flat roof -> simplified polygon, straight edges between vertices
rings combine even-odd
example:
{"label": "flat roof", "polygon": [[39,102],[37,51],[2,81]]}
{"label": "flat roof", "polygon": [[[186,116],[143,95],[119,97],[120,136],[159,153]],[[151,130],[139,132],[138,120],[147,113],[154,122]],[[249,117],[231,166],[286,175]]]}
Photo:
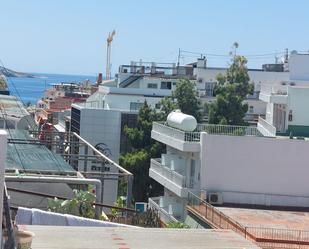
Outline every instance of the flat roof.
{"label": "flat roof", "polygon": [[226,215],[239,223],[245,227],[258,227],[280,229],[303,230],[309,230],[309,212],[293,211],[280,211],[274,210],[252,209],[247,208],[225,207],[218,207],[218,209]]}
{"label": "flat roof", "polygon": [[35,233],[31,249],[37,249],[41,248],[50,249],[91,249],[95,248],[98,249],[139,249],[143,248],[150,249],[200,249],[213,249],[217,248],[224,249],[256,249],[261,248],[230,230],[191,229],[172,229],[150,228],[128,228],[84,227],[70,227],[48,226],[27,226],[25,229]]}

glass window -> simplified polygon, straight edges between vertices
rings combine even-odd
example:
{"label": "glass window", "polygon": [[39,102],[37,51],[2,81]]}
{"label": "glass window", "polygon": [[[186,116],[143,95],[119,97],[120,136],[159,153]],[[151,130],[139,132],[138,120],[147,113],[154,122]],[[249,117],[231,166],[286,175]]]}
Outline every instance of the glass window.
{"label": "glass window", "polygon": [[148,83],[148,88],[157,89],[158,85],[154,83]]}
{"label": "glass window", "polygon": [[142,107],[143,103],[135,102],[130,102],[130,110],[138,110]]}
{"label": "glass window", "polygon": [[171,87],[172,83],[170,82],[161,82],[161,89],[171,89]]}

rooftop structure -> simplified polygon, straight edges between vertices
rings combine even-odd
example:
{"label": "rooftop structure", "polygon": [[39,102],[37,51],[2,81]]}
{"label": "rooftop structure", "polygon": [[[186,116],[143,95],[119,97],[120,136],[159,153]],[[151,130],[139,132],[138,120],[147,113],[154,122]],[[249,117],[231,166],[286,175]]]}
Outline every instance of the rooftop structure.
{"label": "rooftop structure", "polygon": [[[168,229],[118,228],[102,228],[80,227],[57,227],[27,226],[27,229],[35,233],[35,236],[32,245],[32,249],[44,248],[49,249],[53,248],[66,249],[85,248],[83,249],[104,248],[113,249],[126,248],[135,249],[140,248],[155,249],[159,248],[164,249],[188,248],[197,249],[212,249],[216,248],[225,249],[258,249],[258,246],[230,230],[204,230]],[[87,238],[84,237],[87,233]]]}

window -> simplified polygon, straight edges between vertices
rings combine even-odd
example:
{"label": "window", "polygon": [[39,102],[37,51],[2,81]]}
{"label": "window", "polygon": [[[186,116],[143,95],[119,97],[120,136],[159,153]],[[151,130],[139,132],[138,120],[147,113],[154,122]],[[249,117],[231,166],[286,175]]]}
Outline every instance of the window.
{"label": "window", "polygon": [[214,88],[215,84],[214,82],[206,82],[205,84],[206,96],[213,96],[214,92]]}
{"label": "window", "polygon": [[161,82],[161,89],[171,89],[171,84],[172,86],[171,82]]}
{"label": "window", "polygon": [[130,102],[130,110],[136,110],[137,111],[142,107],[143,103],[135,102]]}
{"label": "window", "polygon": [[156,103],[155,106],[156,109],[160,109],[161,108],[161,104],[160,103]]}
{"label": "window", "polygon": [[249,113],[253,113],[254,112],[254,108],[255,107],[251,106],[249,108]]}
{"label": "window", "polygon": [[148,88],[157,89],[158,85],[154,83],[148,83],[148,87],[147,85]]}

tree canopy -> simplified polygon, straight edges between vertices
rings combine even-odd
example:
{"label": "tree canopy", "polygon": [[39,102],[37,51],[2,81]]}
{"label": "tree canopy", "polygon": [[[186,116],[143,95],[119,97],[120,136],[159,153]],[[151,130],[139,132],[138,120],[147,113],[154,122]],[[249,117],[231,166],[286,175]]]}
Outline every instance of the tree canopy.
{"label": "tree canopy", "polygon": [[218,85],[215,90],[216,100],[212,102],[209,106],[209,123],[215,124],[236,125],[245,125],[244,119],[245,115],[248,110],[248,105],[244,101],[247,95],[253,93],[254,86],[250,83],[250,79],[248,73],[247,65],[246,67],[247,62],[246,57],[234,55],[232,62],[225,75],[221,74],[217,76]]}

